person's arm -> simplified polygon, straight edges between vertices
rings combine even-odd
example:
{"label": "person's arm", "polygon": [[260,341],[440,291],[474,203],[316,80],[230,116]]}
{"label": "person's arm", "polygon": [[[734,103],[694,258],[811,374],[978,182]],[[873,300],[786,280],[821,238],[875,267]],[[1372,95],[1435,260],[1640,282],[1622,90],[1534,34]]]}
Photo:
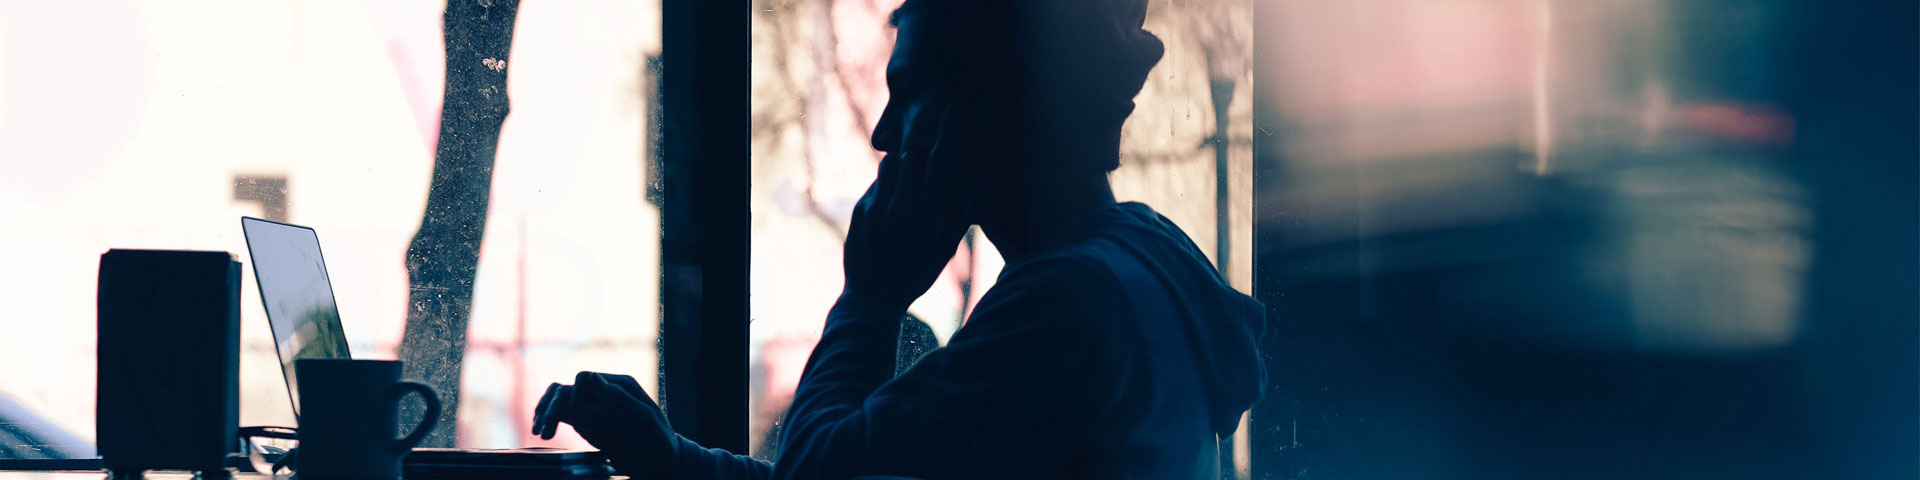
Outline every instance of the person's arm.
{"label": "person's arm", "polygon": [[661,409],[631,376],[580,371],[573,385],[552,384],[537,405],[532,433],[550,439],[556,432],[558,423],[567,423],[588,442],[602,451],[620,472],[636,479],[680,479],[761,480],[771,477],[772,466],[746,456],[733,454],[722,449],[705,448],[673,431]]}
{"label": "person's arm", "polygon": [[[1024,266],[992,291],[948,346],[934,351],[901,376],[890,381],[900,314],[843,297],[829,316],[821,339],[810,358],[785,419],[780,459],[775,466],[775,478],[834,479],[871,474],[991,474],[996,471],[1037,475],[1060,468],[1073,442],[1083,442],[1083,420],[1104,410],[1110,399],[1103,397],[1113,365],[1096,328],[1100,319],[1118,314],[1106,292],[1118,291],[1110,276],[1084,275],[1085,269],[1063,261]],[[982,465],[967,459],[991,459],[1000,465]]]}
{"label": "person's arm", "polygon": [[[723,449],[703,447],[694,442],[683,437],[679,437],[678,461],[674,469],[678,473],[660,478],[686,479],[720,479],[724,480],[741,479],[763,480],[771,478],[773,466],[745,455],[734,454]],[[643,465],[637,468],[643,469],[648,467]]]}

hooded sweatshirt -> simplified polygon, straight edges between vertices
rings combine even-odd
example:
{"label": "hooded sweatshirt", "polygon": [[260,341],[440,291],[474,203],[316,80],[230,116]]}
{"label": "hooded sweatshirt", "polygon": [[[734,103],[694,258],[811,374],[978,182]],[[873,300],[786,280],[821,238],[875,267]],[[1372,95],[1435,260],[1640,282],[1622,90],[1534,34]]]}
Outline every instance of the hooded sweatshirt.
{"label": "hooded sweatshirt", "polygon": [[682,448],[682,478],[844,479],[865,475],[890,475],[927,479],[1043,478],[1186,479],[1219,478],[1217,438],[1232,434],[1240,416],[1264,392],[1265,374],[1256,346],[1264,328],[1264,310],[1257,301],[1232,289],[1187,236],[1170,221],[1143,204],[1125,202],[1090,212],[1077,220],[1071,239],[1010,263],[948,345],[932,352],[896,377],[893,368],[899,324],[898,312],[859,312],[856,306],[836,306],[806,367],[785,420],[780,458],[769,473],[763,464],[715,450]]}

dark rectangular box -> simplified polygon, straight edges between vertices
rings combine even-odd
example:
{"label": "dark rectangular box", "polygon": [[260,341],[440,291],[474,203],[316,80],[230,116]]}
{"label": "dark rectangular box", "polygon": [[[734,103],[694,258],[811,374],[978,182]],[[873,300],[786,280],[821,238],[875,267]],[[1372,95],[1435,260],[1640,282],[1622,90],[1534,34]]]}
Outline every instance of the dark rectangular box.
{"label": "dark rectangular box", "polygon": [[138,250],[115,249],[101,256],[97,296],[98,360],[96,427],[98,450],[107,469],[123,474],[156,469],[222,471],[226,453],[236,451],[240,266],[227,252]]}

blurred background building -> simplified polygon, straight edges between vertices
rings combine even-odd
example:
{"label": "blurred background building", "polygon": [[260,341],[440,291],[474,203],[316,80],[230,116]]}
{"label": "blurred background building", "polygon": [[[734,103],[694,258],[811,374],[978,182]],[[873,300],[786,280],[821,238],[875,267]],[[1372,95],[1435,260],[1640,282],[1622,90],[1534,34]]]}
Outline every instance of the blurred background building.
{"label": "blurred background building", "polygon": [[1252,414],[1255,475],[1277,478],[1911,478],[1917,465],[1915,261],[1915,13],[1912,4],[1773,1],[1276,1],[1260,2],[1257,36],[1256,286],[1269,307],[1271,392]]}

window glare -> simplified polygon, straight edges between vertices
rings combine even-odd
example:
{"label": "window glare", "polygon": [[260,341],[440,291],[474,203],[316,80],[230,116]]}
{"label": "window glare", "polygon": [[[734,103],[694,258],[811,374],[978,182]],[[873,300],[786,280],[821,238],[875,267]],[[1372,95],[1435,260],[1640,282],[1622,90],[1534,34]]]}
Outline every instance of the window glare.
{"label": "window glare", "polygon": [[[0,340],[0,396],[86,442],[94,435],[93,283],[99,254],[110,248],[221,249],[247,259],[237,217],[258,215],[317,228],[351,348],[358,358],[393,358],[406,313],[405,249],[421,220],[438,132],[444,60],[438,0],[340,2],[286,0],[249,2],[9,2],[0,6],[0,156],[10,174],[0,176],[0,220],[9,225],[0,250],[36,253],[0,256],[0,304],[9,305]],[[501,135],[468,337],[459,446],[586,445],[572,434],[539,443],[522,426],[546,384],[585,370],[626,372],[655,389],[659,215],[646,198],[648,59],[659,51],[658,0],[521,3],[508,78],[513,110]],[[294,425],[285,389],[250,269],[243,267],[241,425]]]}

